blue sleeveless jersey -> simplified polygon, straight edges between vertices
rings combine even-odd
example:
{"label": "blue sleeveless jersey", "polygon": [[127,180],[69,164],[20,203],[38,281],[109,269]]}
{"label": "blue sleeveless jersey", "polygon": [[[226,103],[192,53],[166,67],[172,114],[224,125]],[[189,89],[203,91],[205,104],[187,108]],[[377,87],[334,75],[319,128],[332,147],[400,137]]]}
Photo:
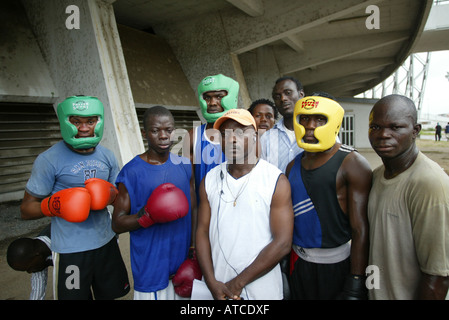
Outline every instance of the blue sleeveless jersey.
{"label": "blue sleeveless jersey", "polygon": [[199,203],[199,186],[202,180],[207,173],[213,168],[219,164],[225,162],[225,156],[222,151],[221,144],[216,144],[212,143],[205,138],[204,132],[207,124],[203,124],[195,129],[196,140],[194,141],[195,145],[193,146],[194,150],[195,181],[197,199],[197,203]]}
{"label": "blue sleeveless jersey", "polygon": [[170,276],[175,274],[178,268],[187,257],[191,236],[190,186],[191,172],[191,165],[188,159],[172,159],[180,156],[171,154],[168,160],[163,165],[151,165],[137,156],[124,166],[117,178],[116,183],[123,183],[128,190],[131,206],[130,214],[135,214],[146,205],[148,199],[155,188],[164,183],[172,183],[183,191],[189,201],[189,212],[187,216],[168,223],[157,223],[147,228],[143,228],[130,232],[130,256],[135,290],[142,292],[154,292],[167,287]]}
{"label": "blue sleeveless jersey", "polygon": [[338,151],[324,164],[316,169],[306,170],[301,166],[301,161],[303,154],[297,156],[289,174],[289,179],[291,186],[293,207],[295,216],[294,221],[293,243],[304,248],[332,248],[337,247],[347,242],[351,239],[351,230],[348,216],[342,210],[338,201],[336,186],[336,179],[337,173],[345,157],[353,150],[343,144]]}
{"label": "blue sleeveless jersey", "polygon": [[317,212],[312,201],[307,192],[303,183],[301,173],[301,159],[303,154],[299,154],[296,158],[293,166],[289,174],[289,181],[291,185],[291,191],[294,214],[294,222],[293,243],[304,248],[321,248],[322,240],[322,236],[320,220]]}

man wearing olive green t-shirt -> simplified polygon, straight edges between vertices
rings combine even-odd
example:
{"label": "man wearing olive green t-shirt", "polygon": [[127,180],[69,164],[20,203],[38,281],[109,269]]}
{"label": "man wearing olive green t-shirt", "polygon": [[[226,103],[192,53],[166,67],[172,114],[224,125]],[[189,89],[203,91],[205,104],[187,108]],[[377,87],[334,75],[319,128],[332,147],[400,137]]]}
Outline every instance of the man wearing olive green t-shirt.
{"label": "man wearing olive green t-shirt", "polygon": [[399,95],[391,95],[383,98],[374,105],[369,117],[369,137],[372,147],[382,159],[383,165],[373,171],[373,184],[370,194],[368,206],[368,217],[370,225],[370,251],[369,264],[379,267],[379,286],[370,290],[369,295],[370,299],[398,299],[402,300],[415,299],[445,299],[448,291],[449,279],[449,177],[438,165],[419,151],[415,144],[415,140],[422,126],[417,123],[416,107],[410,99]]}

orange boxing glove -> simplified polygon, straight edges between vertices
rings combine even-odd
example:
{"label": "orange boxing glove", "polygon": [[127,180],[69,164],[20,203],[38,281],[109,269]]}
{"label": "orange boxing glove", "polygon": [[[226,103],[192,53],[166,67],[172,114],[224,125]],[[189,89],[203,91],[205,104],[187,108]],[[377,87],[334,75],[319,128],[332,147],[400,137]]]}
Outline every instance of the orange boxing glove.
{"label": "orange boxing glove", "polygon": [[91,210],[100,210],[104,209],[108,205],[113,203],[118,193],[117,189],[114,185],[107,181],[97,178],[91,178],[85,181],[85,188],[89,191],[91,198]]}
{"label": "orange boxing glove", "polygon": [[44,215],[51,217],[59,217],[69,222],[82,222],[86,220],[90,211],[90,207],[91,197],[89,193],[85,188],[78,187],[61,190],[42,200],[41,205],[41,210]]}

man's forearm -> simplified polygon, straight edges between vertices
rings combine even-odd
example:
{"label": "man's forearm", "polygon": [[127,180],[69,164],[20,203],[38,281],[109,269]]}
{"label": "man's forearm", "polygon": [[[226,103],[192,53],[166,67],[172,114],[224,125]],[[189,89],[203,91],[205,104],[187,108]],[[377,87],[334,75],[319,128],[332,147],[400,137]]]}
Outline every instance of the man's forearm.
{"label": "man's forearm", "polygon": [[274,268],[286,254],[288,254],[290,250],[290,243],[282,241],[273,241],[265,247],[259,254],[253,262],[238,275],[228,283],[230,287],[241,289],[250,283],[266,274]]}
{"label": "man's forearm", "polygon": [[449,277],[435,276],[423,273],[420,283],[417,295],[417,298],[423,300],[444,300],[448,294],[449,282]]}
{"label": "man's forearm", "polygon": [[351,247],[351,274],[358,275],[365,275],[368,262],[369,243],[367,239],[361,236],[357,237],[353,237]]}

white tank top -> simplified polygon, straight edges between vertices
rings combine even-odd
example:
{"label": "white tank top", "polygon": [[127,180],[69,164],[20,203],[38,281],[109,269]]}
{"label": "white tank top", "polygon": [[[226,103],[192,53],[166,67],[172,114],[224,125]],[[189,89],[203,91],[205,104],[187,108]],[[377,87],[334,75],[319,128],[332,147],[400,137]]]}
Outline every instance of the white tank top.
{"label": "white tank top", "polygon": [[[271,202],[281,170],[261,158],[252,171],[238,179],[233,178],[227,171],[227,162],[221,164],[214,168],[205,177],[205,188],[211,209],[211,216],[209,233],[215,276],[218,281],[226,282],[234,278],[253,262],[264,247],[272,241],[272,236],[270,228],[270,210]],[[241,297],[248,300],[274,300],[283,298],[282,279],[279,263],[272,270],[260,278],[247,285],[242,291]]]}

